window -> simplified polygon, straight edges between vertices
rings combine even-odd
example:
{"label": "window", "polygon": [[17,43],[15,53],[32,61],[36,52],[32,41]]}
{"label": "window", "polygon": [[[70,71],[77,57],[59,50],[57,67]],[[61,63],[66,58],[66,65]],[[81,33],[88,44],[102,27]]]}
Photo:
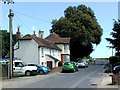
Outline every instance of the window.
{"label": "window", "polygon": [[44,57],[44,48],[41,48],[42,57]]}
{"label": "window", "polygon": [[24,65],[20,62],[15,62],[15,67],[24,67]]}
{"label": "window", "polygon": [[33,64],[28,64],[28,66],[36,66]]}
{"label": "window", "polygon": [[54,49],[53,51],[53,57],[55,54]]}
{"label": "window", "polygon": [[50,53],[51,56],[51,49],[49,49]]}
{"label": "window", "polygon": [[64,45],[64,50],[69,50],[69,48],[67,44]]}

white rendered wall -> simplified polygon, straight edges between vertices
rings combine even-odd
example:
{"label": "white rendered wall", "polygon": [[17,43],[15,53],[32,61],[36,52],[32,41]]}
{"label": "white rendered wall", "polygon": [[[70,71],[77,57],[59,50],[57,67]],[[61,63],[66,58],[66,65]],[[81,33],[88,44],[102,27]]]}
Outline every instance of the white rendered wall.
{"label": "white rendered wall", "polygon": [[[20,58],[20,59],[26,63],[34,63],[38,64],[39,60],[38,62],[38,47],[37,43],[33,40],[21,40],[19,44],[19,49],[15,50],[14,53],[14,57]],[[16,45],[15,44],[14,49],[17,45],[17,42]]]}

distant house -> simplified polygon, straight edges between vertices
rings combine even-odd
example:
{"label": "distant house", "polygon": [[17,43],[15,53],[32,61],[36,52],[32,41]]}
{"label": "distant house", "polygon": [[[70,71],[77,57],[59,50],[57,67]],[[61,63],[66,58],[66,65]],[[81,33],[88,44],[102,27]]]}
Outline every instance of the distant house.
{"label": "distant house", "polygon": [[60,62],[64,62],[63,63],[67,61],[70,61],[70,57],[69,42],[70,38],[64,38],[58,37],[60,36],[54,33],[51,33],[49,36],[44,39],[43,40],[43,36],[44,32],[43,31],[39,31],[39,36],[38,38],[35,34],[33,35],[28,34],[18,39],[18,42],[15,44],[14,49],[14,57],[16,57],[22,60],[26,63],[35,63],[41,65],[48,66],[50,68],[58,67],[58,63]]}
{"label": "distant house", "polygon": [[51,33],[48,37],[44,38],[46,39],[53,42],[54,43],[62,50],[61,55],[61,60],[64,64],[64,62],[69,62],[70,60],[70,38],[69,37],[63,38],[62,38],[57,34],[53,32],[54,33]]}

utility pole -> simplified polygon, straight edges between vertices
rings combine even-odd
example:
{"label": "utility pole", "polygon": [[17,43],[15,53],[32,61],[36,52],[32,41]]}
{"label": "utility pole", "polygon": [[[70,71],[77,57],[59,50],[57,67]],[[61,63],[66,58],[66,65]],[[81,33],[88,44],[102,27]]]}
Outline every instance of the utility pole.
{"label": "utility pole", "polygon": [[12,23],[13,18],[11,18],[15,15],[14,14],[10,8],[9,12],[9,16],[8,14],[9,20],[9,25],[10,39],[10,77],[8,78],[12,78],[13,76],[13,42],[12,44],[13,40],[12,41],[13,37],[12,39],[13,33],[13,32],[12,28],[13,30]]}

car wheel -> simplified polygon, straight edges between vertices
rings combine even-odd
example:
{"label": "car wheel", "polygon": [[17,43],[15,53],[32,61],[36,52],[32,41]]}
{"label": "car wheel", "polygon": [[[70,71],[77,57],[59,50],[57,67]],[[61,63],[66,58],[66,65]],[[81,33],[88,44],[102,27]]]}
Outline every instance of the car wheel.
{"label": "car wheel", "polygon": [[75,70],[74,68],[73,72],[77,71]]}
{"label": "car wheel", "polygon": [[39,72],[42,76],[44,73],[44,71],[39,71]]}
{"label": "car wheel", "polygon": [[64,73],[65,71],[63,68],[61,72]]}
{"label": "car wheel", "polygon": [[75,71],[78,71],[78,67],[77,70]]}
{"label": "car wheel", "polygon": [[31,72],[30,71],[26,71],[25,75],[28,76],[32,75],[31,74]]}

